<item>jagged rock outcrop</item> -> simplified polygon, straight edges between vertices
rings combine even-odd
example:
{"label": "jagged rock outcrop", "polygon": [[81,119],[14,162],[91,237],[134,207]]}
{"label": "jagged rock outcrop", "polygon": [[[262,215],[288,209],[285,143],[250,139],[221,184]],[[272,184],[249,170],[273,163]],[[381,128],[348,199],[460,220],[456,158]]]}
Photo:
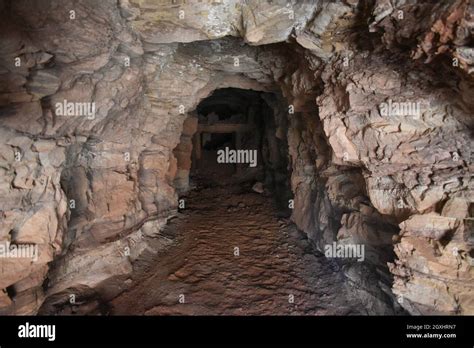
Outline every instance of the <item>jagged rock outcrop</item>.
{"label": "jagged rock outcrop", "polygon": [[[455,230],[455,226],[470,217],[467,212],[448,224],[447,220],[437,219],[428,214],[440,213],[448,200],[456,197],[466,206],[472,204],[472,178],[470,165],[472,144],[470,133],[472,122],[469,118],[469,111],[461,96],[439,80],[437,74],[411,64],[400,67],[389,64],[390,60],[386,58],[382,62],[367,56],[353,57],[353,64],[345,68],[342,61],[336,61],[323,75],[327,90],[318,100],[323,127],[336,157],[340,161],[363,168],[369,200],[378,211],[400,223],[401,241],[394,247],[398,257],[391,269],[396,276],[394,291],[399,296],[399,301],[412,312],[426,313],[427,309],[417,309],[417,305],[406,304],[412,300],[442,313],[470,313],[470,300],[463,301],[465,307],[455,305],[459,296],[469,297],[470,287],[468,279],[471,271],[470,241],[465,229]],[[439,272],[435,277],[427,270],[453,262],[457,264],[451,272]],[[393,108],[401,102],[419,106],[419,110],[405,110],[398,112]],[[430,267],[420,268],[425,259],[431,259],[433,263]],[[393,112],[386,113],[384,108],[390,104]],[[452,252],[453,248],[461,251],[457,254]],[[436,295],[423,297],[434,291]],[[412,238],[416,238],[417,244],[413,244]],[[440,303],[451,303],[451,307]]]}
{"label": "jagged rock outcrop", "polygon": [[[0,90],[0,242],[30,243],[39,247],[38,261],[1,258],[0,263],[0,309],[1,313],[35,314],[45,299],[67,293],[70,288],[91,290],[108,280],[129,274],[133,260],[148,247],[145,235],[155,234],[177,208],[177,188],[187,188],[189,151],[183,147],[195,130],[185,121],[201,100],[218,88],[232,87],[277,93],[281,98],[274,101],[276,138],[288,148],[294,204],[292,220],[322,249],[333,241],[366,245],[366,263],[344,262],[345,274],[366,302],[369,313],[393,313],[394,299],[410,313],[473,314],[474,306],[472,283],[473,244],[472,132],[473,90],[473,4],[467,0],[445,1],[346,0],[330,1],[266,1],[160,2],[136,0],[106,1],[1,1]],[[81,103],[81,115],[68,115],[68,103]]]}

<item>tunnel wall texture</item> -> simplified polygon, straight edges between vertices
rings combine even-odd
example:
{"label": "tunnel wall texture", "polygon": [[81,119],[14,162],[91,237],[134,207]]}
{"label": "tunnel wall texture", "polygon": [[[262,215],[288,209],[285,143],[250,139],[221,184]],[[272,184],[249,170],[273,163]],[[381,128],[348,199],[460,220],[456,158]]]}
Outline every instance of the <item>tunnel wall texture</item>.
{"label": "tunnel wall texture", "polygon": [[[329,242],[365,244],[368,262],[344,264],[345,274],[366,302],[369,313],[391,313],[394,300],[409,313],[474,314],[473,271],[472,113],[474,106],[473,4],[466,0],[446,1],[349,0],[323,1],[212,1],[199,3],[134,0],[107,1],[81,0],[0,1],[0,6],[0,82],[0,241],[16,244],[33,244],[39,246],[38,260],[0,258],[0,312],[11,314],[35,314],[46,297],[77,287],[93,289],[108,279],[131,273],[131,263],[148,247],[145,236],[156,234],[176,209],[178,197],[173,186],[178,167],[173,152],[180,140],[186,115],[217,88],[232,87],[282,93],[290,109],[276,129],[278,138],[287,137],[292,172],[291,183],[294,199],[293,220],[322,251]],[[87,103],[79,113],[60,110],[69,103]]]}

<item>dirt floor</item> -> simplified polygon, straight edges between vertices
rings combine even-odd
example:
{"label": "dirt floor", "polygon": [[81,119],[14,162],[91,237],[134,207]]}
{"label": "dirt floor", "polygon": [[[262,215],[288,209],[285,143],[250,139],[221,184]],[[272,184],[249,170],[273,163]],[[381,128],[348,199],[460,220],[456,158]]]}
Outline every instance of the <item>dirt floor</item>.
{"label": "dirt floor", "polygon": [[355,299],[345,285],[343,276],[336,263],[316,254],[304,234],[285,218],[279,218],[270,196],[253,192],[250,185],[230,185],[224,181],[201,184],[186,196],[186,209],[182,210],[177,218],[171,220],[162,233],[172,236],[175,240],[171,247],[154,259],[142,261],[129,289],[108,303],[110,314],[124,315],[133,314],[162,315],[330,315],[363,314],[365,310],[362,304]]}

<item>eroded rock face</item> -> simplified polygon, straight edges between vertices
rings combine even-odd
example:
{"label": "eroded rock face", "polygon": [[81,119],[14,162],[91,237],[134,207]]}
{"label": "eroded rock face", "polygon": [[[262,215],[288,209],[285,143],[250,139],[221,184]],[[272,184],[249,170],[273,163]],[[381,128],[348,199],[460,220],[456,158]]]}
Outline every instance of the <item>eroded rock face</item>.
{"label": "eroded rock face", "polygon": [[[467,106],[460,95],[439,81],[437,74],[412,65],[405,66],[401,69],[390,64],[388,58],[382,63],[363,55],[353,58],[354,65],[345,68],[341,61],[324,73],[328,79],[325,85],[330,88],[318,98],[323,125],[337,160],[363,167],[368,195],[375,208],[381,213],[392,217],[401,224],[401,242],[394,247],[398,257],[390,268],[396,276],[394,291],[403,303],[411,301],[433,308],[442,313],[468,313],[472,311],[469,300],[458,306],[456,298],[470,292],[467,280],[471,271],[470,240],[465,228],[459,228],[469,216],[466,209],[456,217],[451,217],[453,209],[446,208],[446,217],[439,217],[448,201],[455,199],[458,205],[466,207],[472,204],[472,179],[471,170],[472,142],[470,131],[472,125]],[[431,270],[440,267],[445,267],[446,263],[456,264],[451,273],[443,271],[434,276]],[[419,106],[419,110],[394,110],[401,102]],[[413,312],[426,313],[426,309],[419,309],[417,305],[405,304]],[[422,266],[426,260],[432,260],[431,266]],[[437,294],[422,298],[424,292]],[[445,298],[438,307],[436,298]],[[453,294],[449,291],[454,288],[458,288]]]}
{"label": "eroded rock face", "polygon": [[[2,11],[0,63],[0,242],[36,244],[40,253],[37,261],[0,258],[0,312],[16,314],[35,314],[46,297],[56,298],[70,289],[93,289],[110,279],[129,274],[132,262],[148,247],[143,235],[156,234],[177,207],[178,191],[187,188],[189,137],[193,134],[192,113],[200,101],[216,89],[230,87],[280,93],[287,102],[269,101],[276,114],[272,131],[288,150],[294,203],[292,219],[310,237],[322,252],[331,243],[364,244],[366,261],[347,260],[342,263],[348,279],[366,303],[368,313],[394,313],[399,305],[411,313],[473,314],[472,273],[473,254],[472,127],[474,85],[472,79],[472,4],[462,0],[447,3],[408,1],[269,1],[159,2],[135,0],[107,1],[0,1]],[[67,103],[81,103],[83,113],[67,115]]]}

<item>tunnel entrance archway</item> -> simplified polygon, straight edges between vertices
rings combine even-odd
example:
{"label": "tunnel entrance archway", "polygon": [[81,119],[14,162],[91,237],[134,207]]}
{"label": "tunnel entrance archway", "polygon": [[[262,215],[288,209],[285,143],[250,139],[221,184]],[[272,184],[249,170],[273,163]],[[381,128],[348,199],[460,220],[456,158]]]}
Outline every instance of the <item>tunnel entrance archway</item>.
{"label": "tunnel entrance archway", "polygon": [[264,121],[261,116],[265,113],[273,113],[262,98],[262,92],[233,88],[216,89],[210,96],[201,101],[196,110],[198,121],[196,132],[193,137],[192,176],[198,180],[208,179],[216,181],[237,179],[238,180],[262,180],[263,166],[261,148]]}
{"label": "tunnel entrance archway", "polygon": [[257,190],[272,193],[281,211],[289,216],[288,202],[292,197],[290,181],[291,169],[289,164],[288,145],[286,136],[288,107],[283,97],[278,93],[267,92],[236,88],[222,88],[216,90],[198,104],[195,110],[189,113],[184,123],[180,144],[174,150],[178,169],[174,185],[180,195],[199,185],[211,186],[224,185],[257,185]]}

